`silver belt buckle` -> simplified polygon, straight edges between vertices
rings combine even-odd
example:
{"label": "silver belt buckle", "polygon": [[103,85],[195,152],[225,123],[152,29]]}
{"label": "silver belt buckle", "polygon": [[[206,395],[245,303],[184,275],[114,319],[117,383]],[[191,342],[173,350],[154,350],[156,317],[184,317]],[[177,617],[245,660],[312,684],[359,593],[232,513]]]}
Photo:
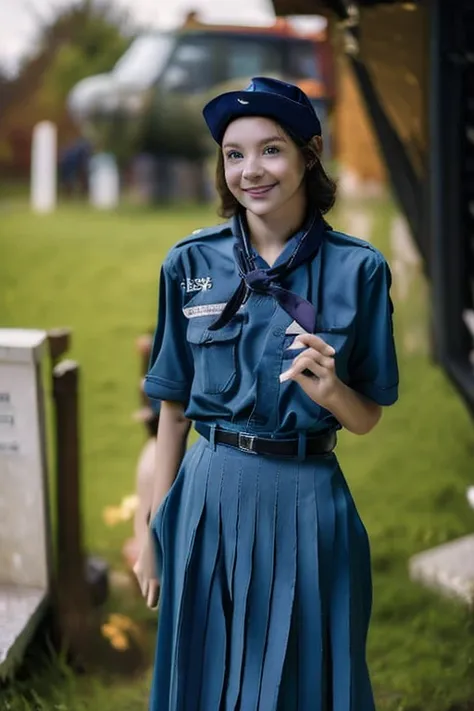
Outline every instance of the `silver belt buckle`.
{"label": "silver belt buckle", "polygon": [[249,453],[256,454],[253,448],[256,437],[253,435],[246,434],[239,431],[238,436],[238,444],[239,450]]}

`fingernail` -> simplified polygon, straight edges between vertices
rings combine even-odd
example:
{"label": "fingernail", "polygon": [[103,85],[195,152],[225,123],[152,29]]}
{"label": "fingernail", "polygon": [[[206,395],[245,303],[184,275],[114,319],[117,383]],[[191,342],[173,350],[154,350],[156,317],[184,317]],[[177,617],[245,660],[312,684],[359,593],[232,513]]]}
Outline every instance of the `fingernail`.
{"label": "fingernail", "polygon": [[286,371],[280,375],[279,378],[280,383],[282,383],[286,381],[291,379],[291,371]]}
{"label": "fingernail", "polygon": [[335,349],[333,347],[329,347],[329,354],[331,355],[335,355],[336,353]]}

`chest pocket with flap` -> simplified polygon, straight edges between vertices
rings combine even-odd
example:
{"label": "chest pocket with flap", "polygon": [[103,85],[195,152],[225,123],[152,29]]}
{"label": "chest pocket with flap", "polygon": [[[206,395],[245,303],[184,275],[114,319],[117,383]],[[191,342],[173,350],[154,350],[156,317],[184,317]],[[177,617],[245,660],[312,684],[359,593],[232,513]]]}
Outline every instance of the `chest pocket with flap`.
{"label": "chest pocket with flap", "polygon": [[[335,356],[336,370],[337,376],[342,380],[347,383],[348,379],[348,361],[352,347],[353,341],[353,330],[350,324],[331,326],[324,323],[319,318],[315,331],[315,335],[319,336],[323,341],[334,348],[336,352]],[[299,354],[305,350],[305,347],[298,349],[290,349],[297,335],[286,334],[284,339],[282,361],[282,369],[285,370],[290,367],[291,361],[295,359]]]}
{"label": "chest pocket with flap", "polygon": [[242,319],[237,315],[224,327],[216,331],[211,331],[207,329],[215,318],[199,317],[190,319],[187,330],[187,339],[193,352],[195,376],[200,387],[204,393],[211,394],[225,393],[231,389],[236,379],[237,357],[237,348],[242,329]]}

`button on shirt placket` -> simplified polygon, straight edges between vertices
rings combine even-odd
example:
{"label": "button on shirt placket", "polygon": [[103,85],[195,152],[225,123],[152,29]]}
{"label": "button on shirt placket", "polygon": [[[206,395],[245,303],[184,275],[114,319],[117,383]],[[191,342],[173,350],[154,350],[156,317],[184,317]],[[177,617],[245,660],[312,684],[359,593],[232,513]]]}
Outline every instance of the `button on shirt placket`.
{"label": "button on shirt placket", "polygon": [[260,427],[264,423],[264,429],[269,432],[275,431],[279,419],[278,406],[280,391],[279,377],[283,352],[285,331],[291,320],[282,309],[277,308],[271,320],[260,361],[256,369],[256,378],[255,401],[253,417]]}
{"label": "button on shirt placket", "polygon": [[[255,305],[259,312],[263,329],[268,328],[267,335],[260,360],[255,370],[255,402],[249,424],[253,424],[260,428],[264,427],[265,431],[270,432],[275,430],[279,418],[278,414],[279,388],[279,375],[283,349],[285,328],[291,320],[282,308],[278,308],[270,295],[262,295],[257,299],[262,301],[261,307]],[[268,265],[262,257],[252,247],[252,254],[256,268],[268,269]],[[272,317],[268,320],[267,308],[261,308],[267,302],[273,302]],[[258,294],[253,294],[256,303]],[[281,259],[284,253],[278,258]]]}
{"label": "button on shirt placket", "polygon": [[[274,367],[271,358],[275,355],[272,349],[273,343],[270,329],[268,333],[262,350],[260,354],[260,359],[256,365],[254,372],[254,400],[252,413],[246,426],[254,426],[259,428],[272,429],[272,418],[268,406],[264,405],[266,392],[268,398],[268,384],[271,380],[269,376],[269,369]],[[269,295],[250,292],[247,302],[247,307],[249,311],[249,317],[258,325],[260,333],[268,328],[268,323],[273,324],[275,320],[275,313],[280,310],[273,299]],[[252,248],[252,254],[256,268],[264,269],[268,267],[264,259]],[[271,398],[276,396],[273,392]]]}
{"label": "button on shirt placket", "polygon": [[[265,422],[265,429],[270,432],[276,431],[279,420],[279,409],[280,387],[279,377],[280,373],[285,340],[285,332],[291,321],[291,317],[282,309],[277,306],[269,325],[267,336],[261,359],[257,369],[257,377],[256,398],[254,410],[254,416],[259,423]],[[297,272],[302,271],[298,268]]]}
{"label": "button on shirt placket", "polygon": [[[265,422],[265,429],[269,431],[277,431],[280,422],[279,403],[281,387],[279,380],[282,364],[283,352],[285,348],[285,337],[286,331],[292,320],[284,310],[277,307],[271,320],[261,360],[257,368],[257,375],[256,400],[254,410],[254,416],[257,422]],[[309,290],[309,274],[311,270],[307,265],[302,265],[290,276],[291,288],[305,298],[310,297]]]}

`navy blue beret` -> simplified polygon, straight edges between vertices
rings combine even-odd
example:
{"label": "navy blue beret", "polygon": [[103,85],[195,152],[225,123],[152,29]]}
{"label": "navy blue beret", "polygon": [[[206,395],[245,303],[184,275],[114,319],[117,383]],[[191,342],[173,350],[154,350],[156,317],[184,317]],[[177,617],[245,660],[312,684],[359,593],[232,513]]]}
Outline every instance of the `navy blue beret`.
{"label": "navy blue beret", "polygon": [[204,118],[215,141],[220,145],[227,127],[234,119],[246,116],[260,116],[273,119],[285,128],[295,137],[307,142],[315,136],[321,136],[321,124],[309,99],[305,93],[295,85],[271,78],[261,77],[252,78],[250,85],[244,90],[224,93],[211,100],[203,109]]}

